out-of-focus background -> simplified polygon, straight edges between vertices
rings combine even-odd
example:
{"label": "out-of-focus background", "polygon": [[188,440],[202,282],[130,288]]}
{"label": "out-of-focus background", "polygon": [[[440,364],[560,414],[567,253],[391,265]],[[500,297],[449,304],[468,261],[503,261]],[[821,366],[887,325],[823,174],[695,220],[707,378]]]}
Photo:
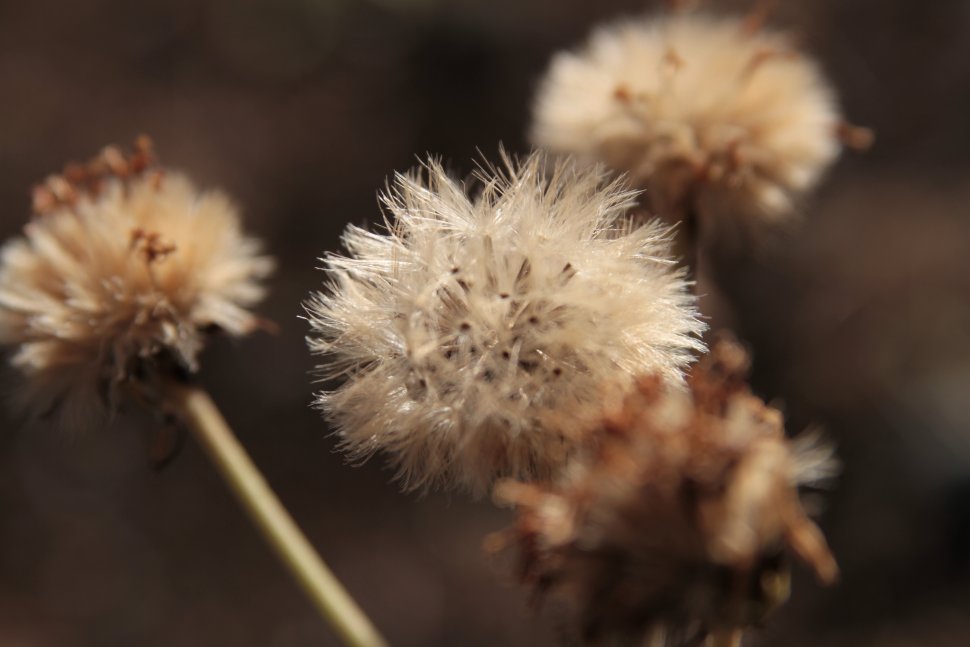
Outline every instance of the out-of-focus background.
{"label": "out-of-focus background", "polygon": [[[458,174],[472,171],[479,149],[493,158],[500,143],[524,152],[533,88],[553,52],[579,43],[593,24],[654,6],[628,0],[169,0],[6,1],[0,7],[0,236],[15,236],[29,214],[29,187],[70,160],[87,158],[108,143],[128,144],[141,131],[152,134],[163,161],[233,195],[280,265],[262,312],[280,324],[280,334],[215,344],[203,359],[203,377],[253,456],[320,551],[395,645],[546,645],[559,641],[555,613],[533,615],[504,568],[481,555],[482,536],[508,523],[508,512],[460,497],[401,495],[378,460],[356,470],[344,464],[318,414],[309,408],[312,393],[300,301],[322,283],[317,256],[337,248],[343,226],[377,219],[376,193],[390,172],[410,168],[426,151],[441,155]],[[756,390],[785,408],[793,432],[818,424],[838,446],[845,470],[823,502],[821,520],[844,571],[840,585],[823,591],[798,569],[793,598],[750,643],[761,645],[961,646],[970,644],[970,199],[970,4],[964,0],[779,0],[772,23],[796,31],[835,82],[848,117],[877,130],[877,144],[868,154],[846,154],[807,210],[803,225],[774,248],[721,255],[707,264],[729,309],[716,308],[754,348]],[[151,420],[123,415],[98,433],[78,435],[43,424],[26,426],[3,413],[0,437],[0,646],[298,646],[336,643],[253,530],[197,447],[189,440],[175,462],[158,472],[148,465]],[[746,10],[755,2],[707,2],[716,8]]]}

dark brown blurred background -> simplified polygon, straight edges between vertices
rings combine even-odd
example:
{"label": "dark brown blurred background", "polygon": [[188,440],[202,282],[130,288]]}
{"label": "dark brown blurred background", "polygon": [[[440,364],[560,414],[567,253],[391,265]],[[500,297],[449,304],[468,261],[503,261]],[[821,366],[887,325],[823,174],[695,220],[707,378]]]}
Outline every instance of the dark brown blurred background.
{"label": "dark brown blurred background", "polygon": [[[508,522],[506,512],[459,497],[401,495],[377,460],[358,470],[344,465],[311,401],[300,301],[321,283],[317,257],[336,248],[343,225],[376,219],[376,192],[391,171],[408,169],[425,152],[440,154],[459,173],[471,171],[477,148],[494,157],[498,142],[523,152],[532,90],[553,51],[576,44],[599,21],[643,10],[643,2],[616,0],[280,0],[2,1],[0,14],[0,235],[15,236],[29,212],[29,186],[70,159],[85,159],[110,142],[128,144],[140,131],[152,134],[163,161],[236,196],[252,229],[281,263],[263,312],[281,325],[280,334],[215,344],[203,359],[203,377],[252,455],[331,565],[395,645],[543,645],[557,642],[553,614],[533,618],[500,567],[481,556],[481,538]],[[808,209],[803,226],[773,249],[721,255],[707,264],[729,310],[706,301],[754,347],[757,391],[785,407],[793,432],[818,423],[838,445],[846,468],[835,489],[824,497],[822,521],[845,573],[840,586],[822,592],[799,570],[793,599],[751,643],[769,645],[970,645],[970,63],[970,3],[965,0],[780,0],[773,22],[796,30],[833,78],[851,120],[876,128],[878,145],[866,155],[846,154]],[[160,473],[148,466],[150,421],[123,415],[99,433],[79,436],[41,424],[27,426],[4,416],[0,436],[0,646],[295,646],[336,644],[252,529],[194,443]],[[745,10],[754,2],[707,3]]]}

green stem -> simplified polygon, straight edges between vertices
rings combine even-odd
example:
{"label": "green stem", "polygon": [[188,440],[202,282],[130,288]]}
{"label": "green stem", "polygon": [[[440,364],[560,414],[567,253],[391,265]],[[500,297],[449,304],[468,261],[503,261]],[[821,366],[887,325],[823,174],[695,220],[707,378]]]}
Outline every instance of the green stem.
{"label": "green stem", "polygon": [[205,391],[195,386],[178,384],[170,388],[171,403],[205,450],[253,522],[326,620],[348,647],[384,647],[387,643],[315,551],[238,441],[214,403]]}

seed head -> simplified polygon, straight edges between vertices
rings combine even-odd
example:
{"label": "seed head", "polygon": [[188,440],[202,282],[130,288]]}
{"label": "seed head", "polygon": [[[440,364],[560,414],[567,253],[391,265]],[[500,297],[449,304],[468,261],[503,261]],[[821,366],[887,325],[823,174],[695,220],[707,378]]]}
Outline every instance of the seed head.
{"label": "seed head", "polygon": [[838,570],[818,528],[804,515],[796,487],[805,480],[831,472],[831,453],[799,450],[785,439],[781,415],[749,392],[743,379],[748,357],[731,342],[720,342],[693,370],[689,378],[690,394],[668,390],[655,378],[646,378],[599,430],[600,447],[574,463],[564,481],[554,487],[505,481],[496,488],[496,497],[519,508],[516,525],[491,539],[493,547],[516,546],[521,557],[521,576],[539,598],[553,589],[568,592],[578,606],[584,637],[593,641],[608,636],[641,639],[650,635],[666,646],[698,645],[711,633],[732,635],[763,620],[765,615],[788,597],[788,579],[784,556],[788,548],[810,564],[822,582],[832,582]]}
{"label": "seed head", "polygon": [[580,155],[628,173],[633,184],[644,188],[653,211],[675,221],[696,214],[711,228],[728,223],[745,226],[792,215],[798,197],[811,188],[840,151],[840,120],[833,92],[817,66],[785,34],[748,28],[742,20],[686,12],[664,17],[630,20],[597,29],[582,51],[558,53],[541,85],[536,101],[532,137],[537,144],[553,151]]}
{"label": "seed head", "polygon": [[25,376],[21,400],[34,414],[45,414],[60,404],[71,425],[89,421],[97,411],[117,405],[125,385],[137,386],[144,397],[161,365],[194,372],[207,333],[217,329],[237,337],[253,330],[259,321],[246,309],[260,300],[264,292],[259,280],[271,271],[272,260],[260,255],[260,242],[241,233],[236,207],[220,192],[198,192],[185,176],[164,173],[155,167],[149,140],[142,138],[128,157],[112,146],[85,165],[70,165],[63,174],[51,176],[34,191],[34,215],[21,236],[7,242],[0,252],[0,343],[16,347],[11,363]]}
{"label": "seed head", "polygon": [[581,170],[568,163],[556,165],[547,177],[544,158],[536,154],[519,164],[507,160],[505,171],[484,170],[477,176],[483,187],[474,199],[434,161],[426,165],[426,177],[398,175],[382,201],[389,214],[384,235],[349,226],[343,240],[350,256],[327,255],[328,288],[305,304],[312,330],[308,341],[312,351],[324,356],[318,372],[323,379],[345,379],[341,388],[319,394],[318,403],[335,426],[348,453],[358,460],[386,450],[407,489],[448,483],[482,493],[497,475],[546,479],[558,472],[578,433],[600,410],[603,384],[616,384],[619,393],[638,374],[649,370],[678,383],[702,329],[684,279],[669,260],[667,230],[655,223],[635,229],[624,216],[635,195],[606,180],[599,170]]}

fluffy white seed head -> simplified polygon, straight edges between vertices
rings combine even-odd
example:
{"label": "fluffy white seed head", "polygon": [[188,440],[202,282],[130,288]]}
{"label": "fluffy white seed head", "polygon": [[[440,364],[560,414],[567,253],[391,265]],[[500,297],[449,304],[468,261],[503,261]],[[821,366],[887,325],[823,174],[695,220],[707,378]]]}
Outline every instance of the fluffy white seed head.
{"label": "fluffy white seed head", "polygon": [[[222,192],[199,192],[185,176],[131,168],[115,149],[106,149],[105,157],[97,158],[87,168],[73,167],[73,175],[84,177],[72,184],[70,171],[50,178],[37,192],[36,214],[25,227],[23,236],[8,241],[0,251],[0,343],[16,347],[11,362],[23,375],[22,402],[35,414],[44,414],[59,404],[72,425],[89,421],[97,411],[117,403],[123,385],[147,380],[158,360],[193,372],[207,332],[216,328],[231,335],[245,335],[257,325],[257,319],[246,309],[264,296],[260,280],[272,269],[272,260],[260,255],[260,242],[241,233],[237,210]],[[105,159],[123,167],[122,176],[106,170]]]}
{"label": "fluffy white seed head", "polygon": [[598,29],[581,51],[558,53],[541,85],[535,105],[533,139],[547,149],[602,161],[629,174],[634,184],[643,187],[654,211],[675,220],[696,213],[708,228],[730,223],[735,226],[782,219],[794,213],[798,197],[811,188],[840,151],[839,131],[840,119],[833,92],[815,63],[796,49],[790,38],[778,32],[749,30],[743,21],[687,12],[670,16],[625,21]]}
{"label": "fluffy white seed head", "polygon": [[427,165],[426,177],[397,175],[383,202],[389,214],[386,235],[350,226],[343,239],[350,256],[327,255],[329,286],[306,303],[312,331],[308,340],[312,350],[323,355],[320,377],[346,379],[341,388],[320,394],[318,402],[334,424],[351,456],[360,459],[385,449],[408,489],[447,483],[481,493],[498,476],[545,479],[555,475],[579,435],[602,409],[603,384],[616,384],[620,392],[638,373],[653,371],[678,383],[702,329],[682,275],[668,258],[667,229],[655,223],[635,229],[624,216],[636,195],[605,179],[601,170],[583,170],[564,162],[547,173],[544,157],[535,154],[520,164],[506,160],[505,172],[482,171],[482,193],[474,199],[434,161]]}

